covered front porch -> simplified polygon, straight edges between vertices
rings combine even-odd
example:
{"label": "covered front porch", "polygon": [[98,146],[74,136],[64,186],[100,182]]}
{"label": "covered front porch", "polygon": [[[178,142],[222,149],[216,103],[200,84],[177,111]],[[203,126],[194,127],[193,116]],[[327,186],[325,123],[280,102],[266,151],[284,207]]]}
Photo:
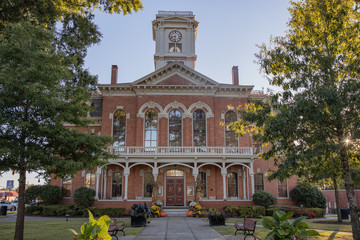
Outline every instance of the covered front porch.
{"label": "covered front porch", "polygon": [[159,200],[163,202],[165,206],[186,206],[189,200],[201,200],[205,206],[207,202],[212,202],[217,206],[216,202],[231,201],[251,201],[251,197],[254,192],[254,174],[253,163],[258,156],[252,154],[252,148],[193,148],[189,147],[163,148],[153,148],[149,149],[138,147],[110,148],[109,150],[118,155],[118,159],[113,159],[106,164],[97,168],[96,175],[96,194],[97,206],[112,202],[149,202]]}

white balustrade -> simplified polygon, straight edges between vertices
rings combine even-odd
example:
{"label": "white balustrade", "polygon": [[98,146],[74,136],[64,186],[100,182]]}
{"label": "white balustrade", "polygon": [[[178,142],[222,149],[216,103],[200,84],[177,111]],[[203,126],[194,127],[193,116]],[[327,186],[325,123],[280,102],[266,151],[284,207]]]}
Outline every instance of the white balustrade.
{"label": "white balustrade", "polygon": [[119,155],[177,155],[235,155],[253,155],[252,147],[126,147],[122,146],[120,147],[109,147],[108,150],[110,152]]}

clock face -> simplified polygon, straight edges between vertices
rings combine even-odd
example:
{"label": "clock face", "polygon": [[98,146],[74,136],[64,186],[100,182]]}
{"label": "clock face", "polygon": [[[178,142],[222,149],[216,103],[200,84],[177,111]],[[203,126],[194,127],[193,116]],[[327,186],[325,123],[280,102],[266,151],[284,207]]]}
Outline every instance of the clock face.
{"label": "clock face", "polygon": [[180,31],[176,30],[174,30],[170,32],[169,35],[169,39],[173,42],[178,42],[182,39],[182,35]]}

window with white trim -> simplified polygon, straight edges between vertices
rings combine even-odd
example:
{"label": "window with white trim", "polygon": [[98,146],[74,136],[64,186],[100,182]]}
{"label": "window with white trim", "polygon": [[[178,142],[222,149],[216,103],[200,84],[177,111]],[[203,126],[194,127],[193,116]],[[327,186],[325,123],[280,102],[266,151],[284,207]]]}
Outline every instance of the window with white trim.
{"label": "window with white trim", "polygon": [[157,145],[158,124],[158,115],[156,111],[152,109],[148,109],[145,115],[145,132],[144,145],[149,148],[152,147],[156,147]]}
{"label": "window with white trim", "polygon": [[96,186],[95,185],[96,177],[94,173],[87,172],[85,176],[85,187],[95,190]]}
{"label": "window with white trim", "polygon": [[64,178],[66,179],[62,179],[62,196],[68,198],[72,197],[71,196],[71,192],[72,182],[71,178]]}
{"label": "window with white trim", "polygon": [[228,180],[228,197],[233,198],[237,198],[238,196],[238,180],[237,173],[233,172],[230,173],[229,172],[227,176]]}
{"label": "window with white trim", "polygon": [[112,175],[112,197],[115,198],[122,197],[122,172],[113,172]]}
{"label": "window with white trim", "polygon": [[193,138],[194,146],[197,147],[206,147],[206,115],[204,111],[200,109],[197,110],[193,112]]}
{"label": "window with white trim", "polygon": [[288,197],[287,184],[287,180],[285,180],[282,182],[278,181],[278,194],[279,198],[286,198]]}
{"label": "window with white trim", "polygon": [[125,146],[126,125],[126,116],[125,112],[121,110],[118,110],[114,113],[113,118],[113,137],[115,141],[113,145],[116,147],[123,146]]}
{"label": "window with white trim", "polygon": [[182,115],[180,111],[176,109],[173,110],[169,112],[169,146],[172,147],[178,147],[182,146]]}
{"label": "window with white trim", "polygon": [[238,140],[235,133],[235,130],[232,129],[226,126],[237,121],[237,116],[235,112],[233,111],[229,111],[225,113],[225,137],[226,147],[238,147]]}

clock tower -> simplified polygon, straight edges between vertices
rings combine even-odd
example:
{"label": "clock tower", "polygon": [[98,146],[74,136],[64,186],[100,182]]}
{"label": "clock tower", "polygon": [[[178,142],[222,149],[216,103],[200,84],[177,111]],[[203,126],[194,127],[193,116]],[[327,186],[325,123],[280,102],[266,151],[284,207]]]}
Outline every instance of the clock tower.
{"label": "clock tower", "polygon": [[173,62],[177,62],[185,65],[193,69],[195,68],[196,61],[197,57],[195,53],[195,42],[197,33],[198,23],[195,19],[195,15],[190,11],[159,11],[155,18],[157,19],[152,22],[153,36],[153,40],[156,41],[154,58],[155,70],[164,67],[164,66]]}

